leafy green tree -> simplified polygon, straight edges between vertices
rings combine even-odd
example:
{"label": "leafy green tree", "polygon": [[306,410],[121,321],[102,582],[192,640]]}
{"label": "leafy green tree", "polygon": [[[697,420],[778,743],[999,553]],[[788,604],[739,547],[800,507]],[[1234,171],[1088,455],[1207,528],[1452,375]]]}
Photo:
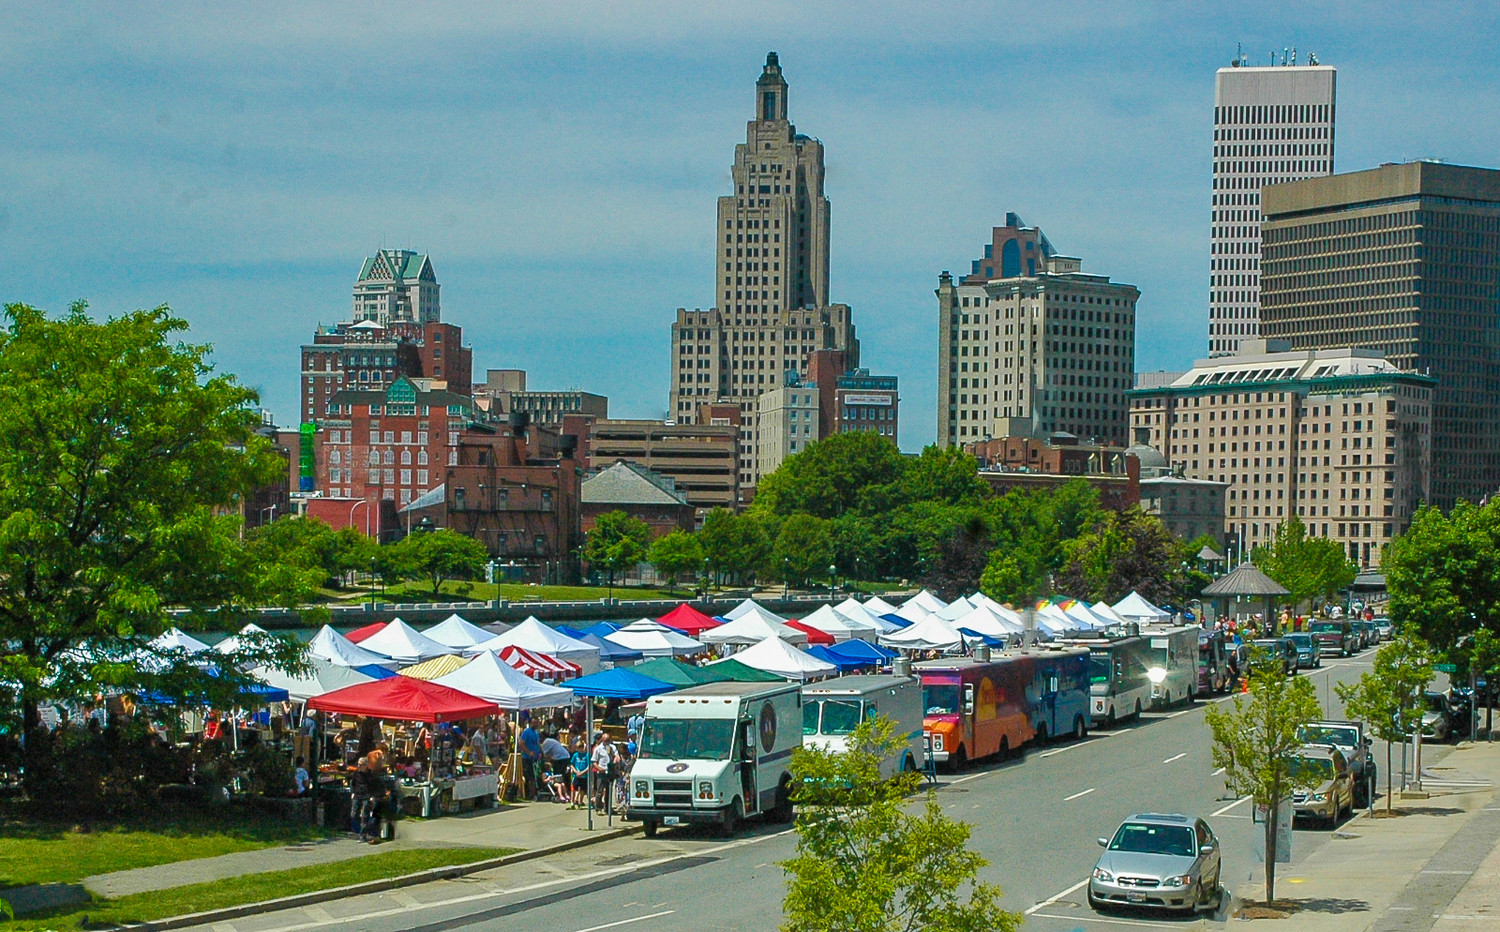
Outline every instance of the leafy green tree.
{"label": "leafy green tree", "polygon": [[324,584],[337,584],[349,573],[368,568],[375,546],[372,540],[353,528],[334,529],[319,519],[294,515],[280,518],[251,532],[248,536],[252,549],[258,552],[263,563],[277,567],[281,572],[305,574],[306,578],[298,577],[296,581],[304,584],[293,591],[295,599],[290,605],[299,604],[315,595],[317,586]]}
{"label": "leafy green tree", "polygon": [[990,559],[992,541],[988,524],[980,514],[971,514],[963,526],[953,530],[939,541],[934,553],[925,560],[926,571],[921,578],[921,583],[945,600],[951,601],[971,592],[980,584]]}
{"label": "leafy green tree", "polygon": [[422,580],[431,587],[431,594],[435,600],[440,596],[442,582],[452,579],[471,580],[482,576],[489,555],[481,542],[450,529],[442,529],[410,534],[398,542],[389,546],[391,553],[391,564],[403,576]]}
{"label": "leafy green tree", "polygon": [[645,560],[650,544],[650,528],[645,522],[622,511],[616,510],[599,515],[594,528],[586,534],[582,558],[592,566],[607,573],[611,596],[616,574],[626,571]]}
{"label": "leafy green tree", "polygon": [[1204,716],[1214,738],[1213,762],[1224,769],[1228,787],[1237,794],[1250,796],[1254,804],[1266,808],[1265,835],[1265,900],[1268,905],[1274,901],[1277,826],[1280,806],[1295,791],[1317,785],[1321,779],[1309,770],[1295,767],[1296,751],[1301,745],[1297,730],[1323,716],[1310,678],[1286,675],[1281,660],[1263,650],[1255,649],[1247,666],[1247,697],[1238,697],[1227,707],[1209,707]]}
{"label": "leafy green tree", "polygon": [[682,573],[697,570],[702,564],[704,558],[701,545],[696,536],[678,529],[661,536],[652,542],[647,551],[647,559],[667,580],[676,580]]}
{"label": "leafy green tree", "polygon": [[1121,512],[1111,512],[1092,529],[1062,544],[1065,562],[1057,577],[1058,590],[1092,601],[1116,601],[1134,590],[1157,605],[1181,602],[1183,565],[1181,544],[1155,516],[1145,514],[1136,506]]}
{"label": "leafy green tree", "polygon": [[758,514],[785,516],[800,513],[827,519],[849,512],[868,513],[891,506],[889,487],[903,475],[906,464],[894,442],[872,431],[834,434],[787,458],[776,471],[759,481],[752,510]]}
{"label": "leafy green tree", "polygon": [[1391,614],[1405,625],[1416,625],[1423,637],[1439,650],[1448,650],[1461,637],[1481,627],[1500,634],[1500,495],[1484,506],[1460,501],[1448,515],[1433,506],[1419,509],[1407,531],[1387,547],[1381,560],[1391,597],[1389,607]]}
{"label": "leafy green tree", "polygon": [[790,584],[804,585],[808,580],[825,575],[835,554],[826,521],[804,514],[797,514],[782,521],[769,555],[767,566],[773,576],[778,576]]}
{"label": "leafy green tree", "polygon": [[1348,559],[1340,543],[1327,538],[1310,537],[1300,517],[1294,514],[1279,525],[1270,545],[1252,548],[1251,561],[1267,575],[1290,591],[1287,601],[1294,608],[1312,599],[1332,596],[1352,583],[1357,573],[1357,567]]}
{"label": "leafy green tree", "polygon": [[[208,347],[180,342],[188,324],[163,307],[97,322],[79,302],[58,319],[23,304],[6,305],[0,329],[0,645],[0,679],[16,684],[29,773],[44,773],[52,747],[37,710],[42,701],[91,697],[114,687],[175,689],[174,695],[233,695],[246,683],[235,662],[225,663],[221,677],[209,676],[179,652],[147,648],[143,642],[175,624],[190,629],[249,607],[283,599],[288,580],[260,563],[242,539],[237,505],[252,488],[271,483],[285,467],[254,429],[259,423],[255,392],[212,370]],[[278,638],[231,660],[296,668],[303,650]],[[170,618],[168,607],[187,608],[187,617]]]}
{"label": "leafy green tree", "polygon": [[802,748],[794,753],[797,855],[782,864],[788,876],[783,932],[1012,932],[1020,928],[1022,916],[1001,909],[999,887],[978,881],[978,871],[987,861],[967,848],[971,826],[946,816],[930,792],[920,813],[907,812],[906,796],[917,788],[921,776],[911,772],[883,781],[879,766],[903,745],[889,719],[877,718],[857,726],[844,753]]}
{"label": "leafy green tree", "polygon": [[713,509],[705,517],[704,523],[698,535],[703,552],[715,574],[741,582],[753,578],[756,570],[765,564],[770,554],[771,542],[761,521],[748,514],[737,514],[725,509]]}
{"label": "leafy green tree", "polygon": [[905,461],[900,478],[896,480],[892,497],[899,503],[931,502],[962,506],[974,506],[993,495],[986,482],[978,476],[978,460],[956,447],[944,448],[930,444],[916,457]]}
{"label": "leafy green tree", "polygon": [[1375,735],[1387,743],[1386,775],[1387,779],[1386,808],[1390,811],[1392,795],[1392,745],[1405,741],[1421,723],[1422,709],[1419,701],[1421,694],[1434,675],[1432,651],[1418,635],[1403,633],[1377,650],[1372,671],[1361,675],[1356,683],[1337,683],[1335,688],[1349,716],[1364,721]]}

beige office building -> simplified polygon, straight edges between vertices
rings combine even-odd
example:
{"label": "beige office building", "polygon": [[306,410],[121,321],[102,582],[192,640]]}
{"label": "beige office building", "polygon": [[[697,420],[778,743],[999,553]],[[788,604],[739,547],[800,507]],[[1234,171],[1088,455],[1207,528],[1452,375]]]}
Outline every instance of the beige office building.
{"label": "beige office building", "polygon": [[829,203],[824,193],[824,152],[820,141],[798,133],[788,118],[788,87],[774,52],[770,53],[756,87],[755,118],[748,123],[745,143],[737,145],[732,170],[734,193],[719,198],[716,231],[716,306],[707,310],[678,309],[672,328],[672,382],[669,415],[678,422],[691,423],[702,404],[727,403],[739,405],[745,427],[740,450],[740,484],[752,487],[757,477],[756,398],[806,372],[807,354],[818,349],[846,350],[850,365],[858,364],[858,346],[848,306],[828,304],[829,250]]}
{"label": "beige office building", "polygon": [[1131,421],[1182,477],[1228,483],[1224,535],[1235,560],[1273,539],[1279,525],[1294,513],[1301,516],[1310,534],[1338,541],[1350,558],[1364,566],[1378,565],[1384,547],[1407,527],[1416,508],[1430,497],[1433,378],[1397,369],[1377,351],[1353,348],[1295,352],[1262,340],[1242,341],[1240,354],[1199,360],[1193,369],[1168,386],[1130,392]]}

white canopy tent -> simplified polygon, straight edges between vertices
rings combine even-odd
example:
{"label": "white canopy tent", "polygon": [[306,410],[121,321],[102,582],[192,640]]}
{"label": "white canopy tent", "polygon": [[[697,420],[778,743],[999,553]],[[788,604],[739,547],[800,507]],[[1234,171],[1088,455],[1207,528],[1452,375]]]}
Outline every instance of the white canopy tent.
{"label": "white canopy tent", "polygon": [[947,604],[926,589],[922,590],[902,603],[902,607],[915,606],[929,613],[937,612],[944,608]]}
{"label": "white canopy tent", "polygon": [[515,646],[549,655],[578,664],[586,674],[600,671],[600,649],[588,643],[566,635],[531,616],[510,630],[465,649],[464,653],[472,655],[488,651],[497,651],[508,646]]}
{"label": "white canopy tent", "polygon": [[904,629],[883,635],[879,638],[879,642],[888,647],[911,650],[931,650],[950,651],[959,649],[963,644],[963,637],[953,625],[931,613],[925,618]]}
{"label": "white canopy tent", "polygon": [[383,655],[404,665],[414,664],[434,657],[459,652],[454,649],[425,636],[397,617],[384,626],[381,630],[362,641],[358,646],[368,651]]}
{"label": "white canopy tent", "polygon": [[[838,668],[834,665],[818,659],[776,637],[768,637],[762,641],[733,655],[732,659],[752,668],[796,681],[835,674]],[[715,664],[709,664],[708,669],[712,668]]]}
{"label": "white canopy tent", "polygon": [[292,700],[303,701],[346,687],[373,681],[375,678],[347,666],[342,666],[320,659],[312,662],[312,672],[301,676],[292,676],[269,667],[261,667],[250,670],[249,674],[268,686],[287,690]]}
{"label": "white canopy tent", "polygon": [[243,636],[253,634],[267,634],[266,630],[253,623],[248,623],[235,634],[224,639],[213,646],[216,651],[222,654],[230,654],[239,649],[242,643]]}
{"label": "white canopy tent", "polygon": [[837,642],[851,639],[872,640],[882,629],[866,619],[863,607],[855,603],[862,616],[849,615],[838,609],[825,605],[800,620],[801,624],[817,629],[834,637]]}
{"label": "white canopy tent", "polygon": [[971,611],[978,604],[969,597],[960,597],[935,613],[946,621],[953,621]]}
{"label": "white canopy tent", "polygon": [[182,631],[176,627],[172,627],[149,642],[149,646],[158,650],[164,650],[179,649],[191,654],[210,650],[210,645]]}
{"label": "white canopy tent", "polygon": [[872,628],[878,634],[898,630],[898,626],[881,617],[870,607],[860,603],[851,596],[834,608],[835,610],[858,623],[863,622]]}
{"label": "white canopy tent", "polygon": [[642,618],[608,635],[604,639],[625,648],[641,652],[646,658],[693,655],[701,652],[706,648],[703,643],[648,618]]}
{"label": "white canopy tent", "polygon": [[808,643],[808,637],[806,633],[790,627],[781,620],[758,606],[754,610],[724,624],[700,633],[700,640],[708,644],[733,645],[748,645],[757,644],[768,637],[774,637],[795,645],[804,645]]}
{"label": "white canopy tent", "polygon": [[1142,597],[1135,590],[1113,605],[1113,611],[1126,621],[1147,624],[1171,619],[1171,614],[1154,605]]}
{"label": "white canopy tent", "polygon": [[1064,613],[1078,624],[1081,631],[1088,631],[1101,630],[1110,626],[1111,622],[1106,621],[1090,611],[1085,603],[1078,601],[1064,609]]}
{"label": "white canopy tent", "polygon": [[1035,612],[1037,629],[1053,637],[1059,636],[1072,631],[1082,630],[1080,623],[1068,616],[1058,605],[1048,602]]}
{"label": "white canopy tent", "polygon": [[888,614],[894,614],[898,611],[896,606],[888,602],[879,596],[873,596],[864,602],[864,606],[868,611],[877,616]]}
{"label": "white canopy tent", "polygon": [[473,624],[455,613],[444,620],[422,632],[427,637],[450,648],[461,650],[493,638],[495,633]]}
{"label": "white canopy tent", "polygon": [[311,658],[324,660],[338,666],[349,667],[359,667],[373,665],[393,669],[397,664],[388,657],[366,650],[355,644],[329,626],[325,624],[308,645],[308,654]]}
{"label": "white canopy tent", "polygon": [[993,638],[1006,638],[1011,635],[1022,633],[1023,625],[1005,618],[986,605],[978,605],[962,616],[949,622],[957,630],[968,630],[977,634]]}
{"label": "white canopy tent", "polygon": [[1125,623],[1125,619],[1120,616],[1109,604],[1103,601],[1099,601],[1090,605],[1090,611],[1102,619],[1106,620],[1112,625],[1119,625]]}
{"label": "white canopy tent", "polygon": [[461,691],[497,704],[500,708],[511,711],[539,708],[548,708],[567,705],[572,701],[573,692],[570,688],[547,685],[525,675],[499,659],[496,653],[487,651],[480,653],[462,667],[432,681]]}
{"label": "white canopy tent", "polygon": [[765,608],[752,599],[747,598],[737,605],[722,617],[729,621],[734,621],[751,614],[766,618],[785,623],[786,620]]}

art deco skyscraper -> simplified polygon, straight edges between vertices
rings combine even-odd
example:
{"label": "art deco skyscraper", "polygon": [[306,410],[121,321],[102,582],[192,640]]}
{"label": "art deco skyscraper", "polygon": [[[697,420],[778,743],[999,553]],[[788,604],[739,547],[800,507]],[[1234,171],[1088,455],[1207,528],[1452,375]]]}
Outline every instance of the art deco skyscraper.
{"label": "art deco skyscraper", "polygon": [[741,485],[748,487],[756,482],[755,398],[784,383],[788,373],[805,373],[809,353],[819,349],[847,350],[851,367],[858,365],[858,346],[847,305],[828,305],[829,251],[829,202],[824,193],[824,153],[820,141],[798,133],[788,118],[788,89],[775,52],[771,52],[756,85],[755,118],[748,123],[745,143],[736,145],[732,169],[733,193],[719,198],[716,231],[716,307],[705,310],[679,310],[672,328],[673,370],[670,410],[677,422],[694,423],[701,404],[734,403],[742,410]]}
{"label": "art deco skyscraper", "polygon": [[1319,65],[1311,55],[1307,66],[1297,66],[1294,50],[1280,65],[1250,66],[1241,58],[1217,71],[1215,86],[1209,332],[1209,354],[1235,353],[1241,340],[1260,337],[1260,190],[1266,185],[1330,175],[1334,166],[1335,68]]}

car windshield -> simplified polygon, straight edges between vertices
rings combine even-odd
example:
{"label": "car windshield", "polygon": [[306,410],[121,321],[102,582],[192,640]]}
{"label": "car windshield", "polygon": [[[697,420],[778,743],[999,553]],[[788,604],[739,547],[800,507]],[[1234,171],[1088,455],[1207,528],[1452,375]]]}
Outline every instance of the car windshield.
{"label": "car windshield", "polygon": [[1195,856],[1196,850],[1193,830],[1184,826],[1168,826],[1156,824],[1127,822],[1121,825],[1110,844],[1109,850],[1116,851],[1171,855],[1187,857]]}
{"label": "car windshield", "polygon": [[1433,712],[1447,711],[1447,703],[1445,697],[1439,693],[1425,693],[1424,698],[1427,710]]}
{"label": "car windshield", "polygon": [[734,734],[733,721],[724,719],[691,719],[687,720],[647,718],[640,739],[639,758],[719,760],[728,759]]}
{"label": "car windshield", "polygon": [[1357,729],[1350,728],[1319,726],[1305,726],[1298,729],[1297,736],[1299,740],[1305,743],[1322,745],[1331,744],[1342,747],[1353,747],[1357,742],[1358,733]]}
{"label": "car windshield", "polygon": [[1291,769],[1294,774],[1300,777],[1304,776],[1315,779],[1325,781],[1331,779],[1334,775],[1334,765],[1332,760],[1319,757],[1293,757]]}
{"label": "car windshield", "polygon": [[[804,707],[804,734],[818,734],[838,736],[847,736],[853,732],[859,723],[862,703],[856,699],[842,700],[826,699],[808,703]],[[821,712],[821,728],[818,727],[819,712]]]}
{"label": "car windshield", "polygon": [[1301,648],[1310,649],[1312,645],[1312,640],[1309,634],[1301,633],[1288,636],[1289,640],[1295,645]]}
{"label": "car windshield", "polygon": [[942,714],[955,714],[959,711],[960,703],[960,688],[958,684],[923,684],[923,706],[927,715]]}
{"label": "car windshield", "polygon": [[1312,625],[1310,630],[1314,632],[1327,633],[1342,633],[1342,624],[1335,622],[1319,622]]}

